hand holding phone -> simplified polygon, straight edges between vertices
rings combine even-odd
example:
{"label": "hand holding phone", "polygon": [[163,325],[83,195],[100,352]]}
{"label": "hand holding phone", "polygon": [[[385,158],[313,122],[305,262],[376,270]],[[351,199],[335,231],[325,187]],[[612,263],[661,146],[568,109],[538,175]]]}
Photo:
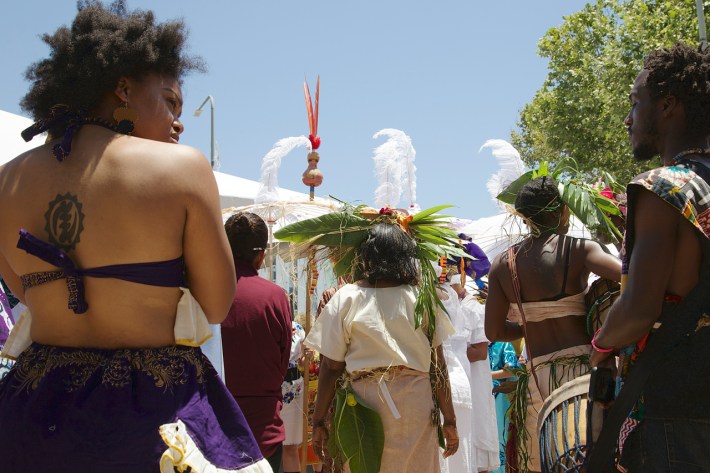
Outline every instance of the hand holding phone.
{"label": "hand holding phone", "polygon": [[612,370],[609,368],[595,367],[591,369],[590,382],[588,397],[590,401],[605,403],[610,402],[614,400],[615,387],[615,383]]}

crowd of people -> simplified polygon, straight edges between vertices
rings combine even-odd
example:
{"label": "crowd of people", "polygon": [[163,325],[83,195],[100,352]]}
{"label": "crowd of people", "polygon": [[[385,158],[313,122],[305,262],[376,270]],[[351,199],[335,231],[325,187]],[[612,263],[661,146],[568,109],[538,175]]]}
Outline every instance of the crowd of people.
{"label": "crowd of people", "polygon": [[[710,53],[682,44],[650,52],[629,94],[631,110],[625,120],[636,161],[661,156],[662,166],[635,177],[628,186],[625,234],[619,259],[597,241],[567,236],[571,212],[552,177],[541,175],[518,189],[514,210],[526,223],[529,235],[495,257],[487,274],[487,286],[478,294],[465,285],[458,266],[444,267],[431,301],[422,296],[430,269],[422,267],[422,251],[410,230],[411,216],[376,216],[356,248],[349,281],[327,291],[309,334],[296,322],[285,290],[259,275],[267,248],[268,228],[260,216],[242,211],[223,223],[215,179],[207,159],[196,149],[181,144],[182,80],[187,72],[203,70],[202,59],[185,54],[186,33],[183,21],[157,23],[151,11],[128,11],[92,2],[82,5],[72,25],[43,37],[52,53],[29,68],[31,87],[21,104],[37,121],[22,134],[25,139],[46,132],[47,142],[0,167],[0,276],[0,343],[5,343],[0,371],[0,429],[8,433],[0,444],[2,471],[85,471],[108,472],[301,472],[300,445],[309,440],[304,434],[303,373],[315,353],[321,360],[312,424],[312,449],[331,472],[377,460],[378,472],[541,472],[539,424],[542,406],[555,390],[594,369],[610,369],[616,401],[598,406],[608,411],[602,432],[584,467],[590,472],[710,472],[710,404],[704,391],[710,375],[710,160]],[[369,451],[331,462],[346,407],[368,411]],[[591,274],[622,284],[622,292],[596,334],[587,331],[587,295]],[[225,374],[222,380],[199,347],[209,335],[208,323],[221,325]],[[337,391],[346,402],[334,408]],[[432,307],[422,319],[421,304]]]}

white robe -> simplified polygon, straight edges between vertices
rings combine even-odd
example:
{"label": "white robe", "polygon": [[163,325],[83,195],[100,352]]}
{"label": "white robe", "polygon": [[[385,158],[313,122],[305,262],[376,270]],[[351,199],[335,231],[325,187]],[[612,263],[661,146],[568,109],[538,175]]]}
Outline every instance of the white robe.
{"label": "white robe", "polygon": [[441,473],[469,473],[475,470],[476,462],[472,431],[472,409],[471,390],[469,377],[470,367],[466,353],[468,343],[473,327],[462,311],[457,293],[446,283],[440,287],[448,294],[448,300],[442,300],[455,329],[455,334],[444,341],[443,346],[451,388],[453,405],[457,421],[457,429],[459,437],[459,447],[456,453],[446,459],[440,456]]}
{"label": "white robe", "polygon": [[[488,355],[486,359],[470,363],[470,372],[472,404],[472,423],[473,439],[477,468],[479,472],[494,470],[500,467],[500,460],[495,402],[492,392],[492,377]],[[488,343],[484,333],[485,308],[472,295],[468,295],[461,301],[461,308],[465,317],[469,319],[473,328],[468,343],[472,345],[484,342]]]}

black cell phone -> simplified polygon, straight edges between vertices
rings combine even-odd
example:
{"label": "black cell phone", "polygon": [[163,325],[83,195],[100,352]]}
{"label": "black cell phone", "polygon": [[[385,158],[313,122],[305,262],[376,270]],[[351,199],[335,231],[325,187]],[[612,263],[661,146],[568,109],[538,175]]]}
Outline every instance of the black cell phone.
{"label": "black cell phone", "polygon": [[615,381],[613,377],[613,371],[609,368],[595,367],[591,369],[590,379],[590,383],[588,396],[589,400],[593,401],[606,403],[614,400],[615,388]]}

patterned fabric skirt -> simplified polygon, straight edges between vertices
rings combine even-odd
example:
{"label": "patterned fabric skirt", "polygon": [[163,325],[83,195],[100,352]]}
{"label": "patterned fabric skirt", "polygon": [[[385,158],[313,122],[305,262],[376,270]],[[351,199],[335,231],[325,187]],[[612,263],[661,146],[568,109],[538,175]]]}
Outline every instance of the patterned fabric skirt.
{"label": "patterned fabric skirt", "polygon": [[5,436],[0,444],[0,457],[3,471],[41,472],[45,471],[140,472],[242,472],[253,473],[272,472],[263,458],[238,406],[199,348],[180,346],[144,349],[119,349],[115,350],[56,347],[34,343],[21,354],[13,368],[0,383],[0,425]]}

